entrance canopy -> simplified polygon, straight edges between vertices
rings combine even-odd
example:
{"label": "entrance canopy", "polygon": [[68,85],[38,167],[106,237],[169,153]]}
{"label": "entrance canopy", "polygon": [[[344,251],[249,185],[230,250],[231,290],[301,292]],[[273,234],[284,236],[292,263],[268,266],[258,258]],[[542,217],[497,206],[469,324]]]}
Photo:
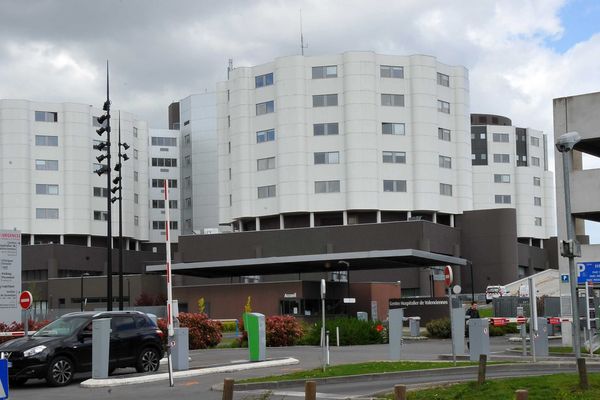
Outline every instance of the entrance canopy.
{"label": "entrance canopy", "polygon": [[[270,257],[230,259],[224,260],[177,263],[172,265],[172,272],[182,275],[188,275],[211,278],[235,276],[261,275],[318,272],[357,270],[369,270],[395,268],[406,268],[440,266],[448,265],[459,266],[467,265],[466,259],[415,249],[398,249],[394,250],[377,250],[301,255],[278,256]],[[152,265],[146,267],[147,272],[162,272],[166,270],[165,265]]]}

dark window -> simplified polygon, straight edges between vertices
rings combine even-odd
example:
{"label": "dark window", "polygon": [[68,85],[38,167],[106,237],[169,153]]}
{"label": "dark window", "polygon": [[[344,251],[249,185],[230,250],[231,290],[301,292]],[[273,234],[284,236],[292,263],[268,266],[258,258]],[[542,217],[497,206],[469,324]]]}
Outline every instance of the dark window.
{"label": "dark window", "polygon": [[119,332],[124,331],[131,330],[135,329],[136,325],[133,317],[112,316],[111,321],[111,328],[113,332]]}

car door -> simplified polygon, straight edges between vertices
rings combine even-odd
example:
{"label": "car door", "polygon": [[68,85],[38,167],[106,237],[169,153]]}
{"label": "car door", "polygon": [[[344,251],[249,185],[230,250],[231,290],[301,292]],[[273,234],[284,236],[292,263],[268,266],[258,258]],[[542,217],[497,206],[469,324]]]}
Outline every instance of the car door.
{"label": "car door", "polygon": [[135,321],[133,316],[114,316],[111,320],[111,326],[112,330],[111,335],[111,347],[114,343],[115,355],[117,361],[117,365],[122,366],[131,366],[135,361],[136,356],[135,349],[135,340],[136,336]]}
{"label": "car door", "polygon": [[90,371],[92,368],[92,321],[85,325],[73,339],[72,350],[76,358],[79,370],[84,371]]}

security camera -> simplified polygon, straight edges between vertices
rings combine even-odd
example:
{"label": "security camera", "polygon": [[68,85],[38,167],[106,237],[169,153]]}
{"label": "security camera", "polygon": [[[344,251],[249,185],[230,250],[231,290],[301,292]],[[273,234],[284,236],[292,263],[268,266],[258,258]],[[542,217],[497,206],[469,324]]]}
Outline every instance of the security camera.
{"label": "security camera", "polygon": [[556,147],[559,152],[563,153],[571,151],[575,146],[581,139],[581,138],[578,132],[572,131],[573,132],[568,132],[560,136],[556,142]]}

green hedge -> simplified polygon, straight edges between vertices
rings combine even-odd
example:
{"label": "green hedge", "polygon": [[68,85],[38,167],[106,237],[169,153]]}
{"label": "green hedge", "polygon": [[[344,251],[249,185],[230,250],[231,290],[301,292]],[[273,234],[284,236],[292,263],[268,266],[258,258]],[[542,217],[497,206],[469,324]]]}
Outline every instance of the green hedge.
{"label": "green hedge", "polygon": [[[336,344],[336,327],[339,327],[340,337],[340,345],[355,345],[380,344],[385,342],[386,333],[386,329],[380,322],[364,321],[355,318],[341,317],[326,321],[326,330],[329,330],[330,345]],[[299,344],[310,345],[320,345],[321,322],[312,325],[307,329],[305,334],[300,340]]]}
{"label": "green hedge", "polygon": [[426,325],[427,331],[430,337],[435,338],[451,338],[451,326],[449,318],[443,318],[441,319],[437,319],[429,321]]}

